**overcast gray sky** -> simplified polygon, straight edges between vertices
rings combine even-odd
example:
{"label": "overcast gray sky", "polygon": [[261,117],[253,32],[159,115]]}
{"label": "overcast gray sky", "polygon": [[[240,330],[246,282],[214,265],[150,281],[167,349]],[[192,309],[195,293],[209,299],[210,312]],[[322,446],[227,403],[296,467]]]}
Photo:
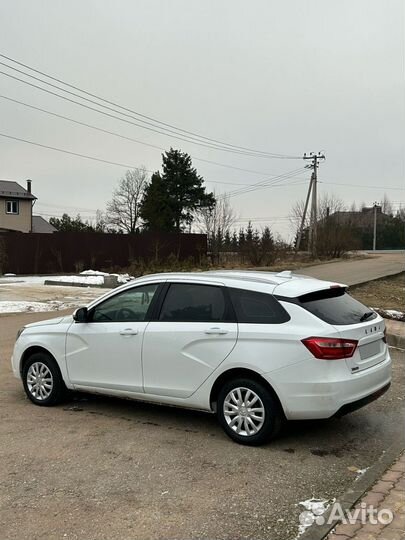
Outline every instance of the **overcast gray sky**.
{"label": "overcast gray sky", "polygon": [[[405,131],[404,0],[288,0],[284,1],[186,0],[2,0],[0,7],[0,52],[28,65],[149,116],[208,137],[268,152],[297,156],[310,151],[324,151],[328,159],[319,168],[320,192],[333,193],[347,201],[372,203],[387,194],[396,205],[404,199],[405,175]],[[125,168],[75,157],[0,137],[0,178],[22,182],[32,177],[37,213],[60,215],[65,211],[91,218],[97,208],[103,209]],[[304,161],[244,156],[206,148],[111,119],[0,75],[0,94],[163,148],[178,147],[194,156],[257,172],[247,172],[194,160],[209,189],[221,194],[304,166]],[[1,133],[112,161],[157,170],[161,164],[161,151],[83,127],[0,98]],[[240,218],[255,218],[259,228],[266,222],[286,237],[290,232],[287,216],[294,201],[305,197],[309,172],[304,170],[291,179],[280,181],[281,185],[234,196],[231,200]],[[0,70],[21,77],[2,65]],[[360,187],[336,185],[353,184]]]}

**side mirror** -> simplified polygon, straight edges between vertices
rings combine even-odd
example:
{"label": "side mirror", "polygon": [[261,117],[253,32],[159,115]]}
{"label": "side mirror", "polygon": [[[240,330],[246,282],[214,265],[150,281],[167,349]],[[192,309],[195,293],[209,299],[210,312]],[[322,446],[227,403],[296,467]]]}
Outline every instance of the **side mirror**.
{"label": "side mirror", "polygon": [[88,312],[87,307],[82,307],[77,309],[76,309],[73,314],[73,318],[75,322],[83,323],[88,321]]}

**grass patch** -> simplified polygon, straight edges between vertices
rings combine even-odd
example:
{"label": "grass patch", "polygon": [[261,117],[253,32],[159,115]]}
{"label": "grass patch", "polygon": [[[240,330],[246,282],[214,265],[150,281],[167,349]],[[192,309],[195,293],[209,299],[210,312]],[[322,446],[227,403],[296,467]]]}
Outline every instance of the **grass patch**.
{"label": "grass patch", "polygon": [[389,309],[401,311],[405,311],[404,299],[405,293],[405,272],[396,275],[372,281],[362,285],[351,287],[350,290],[351,294],[362,303],[370,307],[384,309]]}

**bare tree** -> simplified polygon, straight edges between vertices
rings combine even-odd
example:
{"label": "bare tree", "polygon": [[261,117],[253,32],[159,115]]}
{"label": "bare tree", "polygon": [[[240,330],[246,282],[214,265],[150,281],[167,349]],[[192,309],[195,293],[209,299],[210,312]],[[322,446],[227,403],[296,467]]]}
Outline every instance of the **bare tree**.
{"label": "bare tree", "polygon": [[367,206],[364,200],[363,201],[359,203],[358,208],[359,211],[362,211],[364,207],[365,208]]}
{"label": "bare tree", "polygon": [[209,248],[214,257],[218,258],[225,236],[230,235],[231,229],[237,218],[234,210],[230,203],[228,196],[216,196],[214,191],[215,205],[211,208],[201,208],[196,214],[196,224],[199,231],[206,234],[208,239]]}
{"label": "bare tree", "polygon": [[397,210],[396,217],[399,219],[404,222],[405,222],[405,208],[403,207],[401,207]]}
{"label": "bare tree", "polygon": [[385,192],[383,200],[380,202],[382,210],[382,213],[389,215],[393,215],[393,209],[392,204],[388,197],[386,193]]}
{"label": "bare tree", "polygon": [[319,200],[319,204],[318,215],[321,220],[327,217],[337,213],[346,211],[347,209],[343,200],[339,198],[332,194],[325,193]]}
{"label": "bare tree", "polygon": [[[344,202],[340,199],[333,195],[325,194],[318,201],[317,245],[317,250],[320,255],[331,257],[339,257],[352,246],[352,240],[350,215],[346,213],[346,208]],[[304,201],[297,201],[291,210],[290,220],[295,231],[298,232],[304,209]],[[303,244],[308,243],[308,236],[310,216],[306,216],[306,222],[304,225]]]}
{"label": "bare tree", "polygon": [[[305,200],[301,200],[295,202],[291,210],[289,217],[290,223],[295,235],[298,236],[304,211],[305,205]],[[311,212],[307,211],[305,219],[303,226],[304,231],[308,229],[310,224],[310,213]]]}
{"label": "bare tree", "polygon": [[127,170],[124,177],[120,179],[118,187],[113,192],[113,197],[111,201],[107,203],[107,214],[108,224],[122,231],[129,233],[133,233],[139,228],[141,203],[143,198],[145,189],[149,181],[147,172],[145,168],[141,168],[132,170]]}

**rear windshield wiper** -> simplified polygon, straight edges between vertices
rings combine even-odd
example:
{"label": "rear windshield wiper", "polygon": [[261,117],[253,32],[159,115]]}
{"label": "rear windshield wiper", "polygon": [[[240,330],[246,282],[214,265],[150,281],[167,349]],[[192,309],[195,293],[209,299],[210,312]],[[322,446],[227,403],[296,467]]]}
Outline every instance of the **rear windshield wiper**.
{"label": "rear windshield wiper", "polygon": [[363,314],[360,319],[360,322],[364,322],[365,321],[375,314],[375,312],[373,311],[368,311]]}

